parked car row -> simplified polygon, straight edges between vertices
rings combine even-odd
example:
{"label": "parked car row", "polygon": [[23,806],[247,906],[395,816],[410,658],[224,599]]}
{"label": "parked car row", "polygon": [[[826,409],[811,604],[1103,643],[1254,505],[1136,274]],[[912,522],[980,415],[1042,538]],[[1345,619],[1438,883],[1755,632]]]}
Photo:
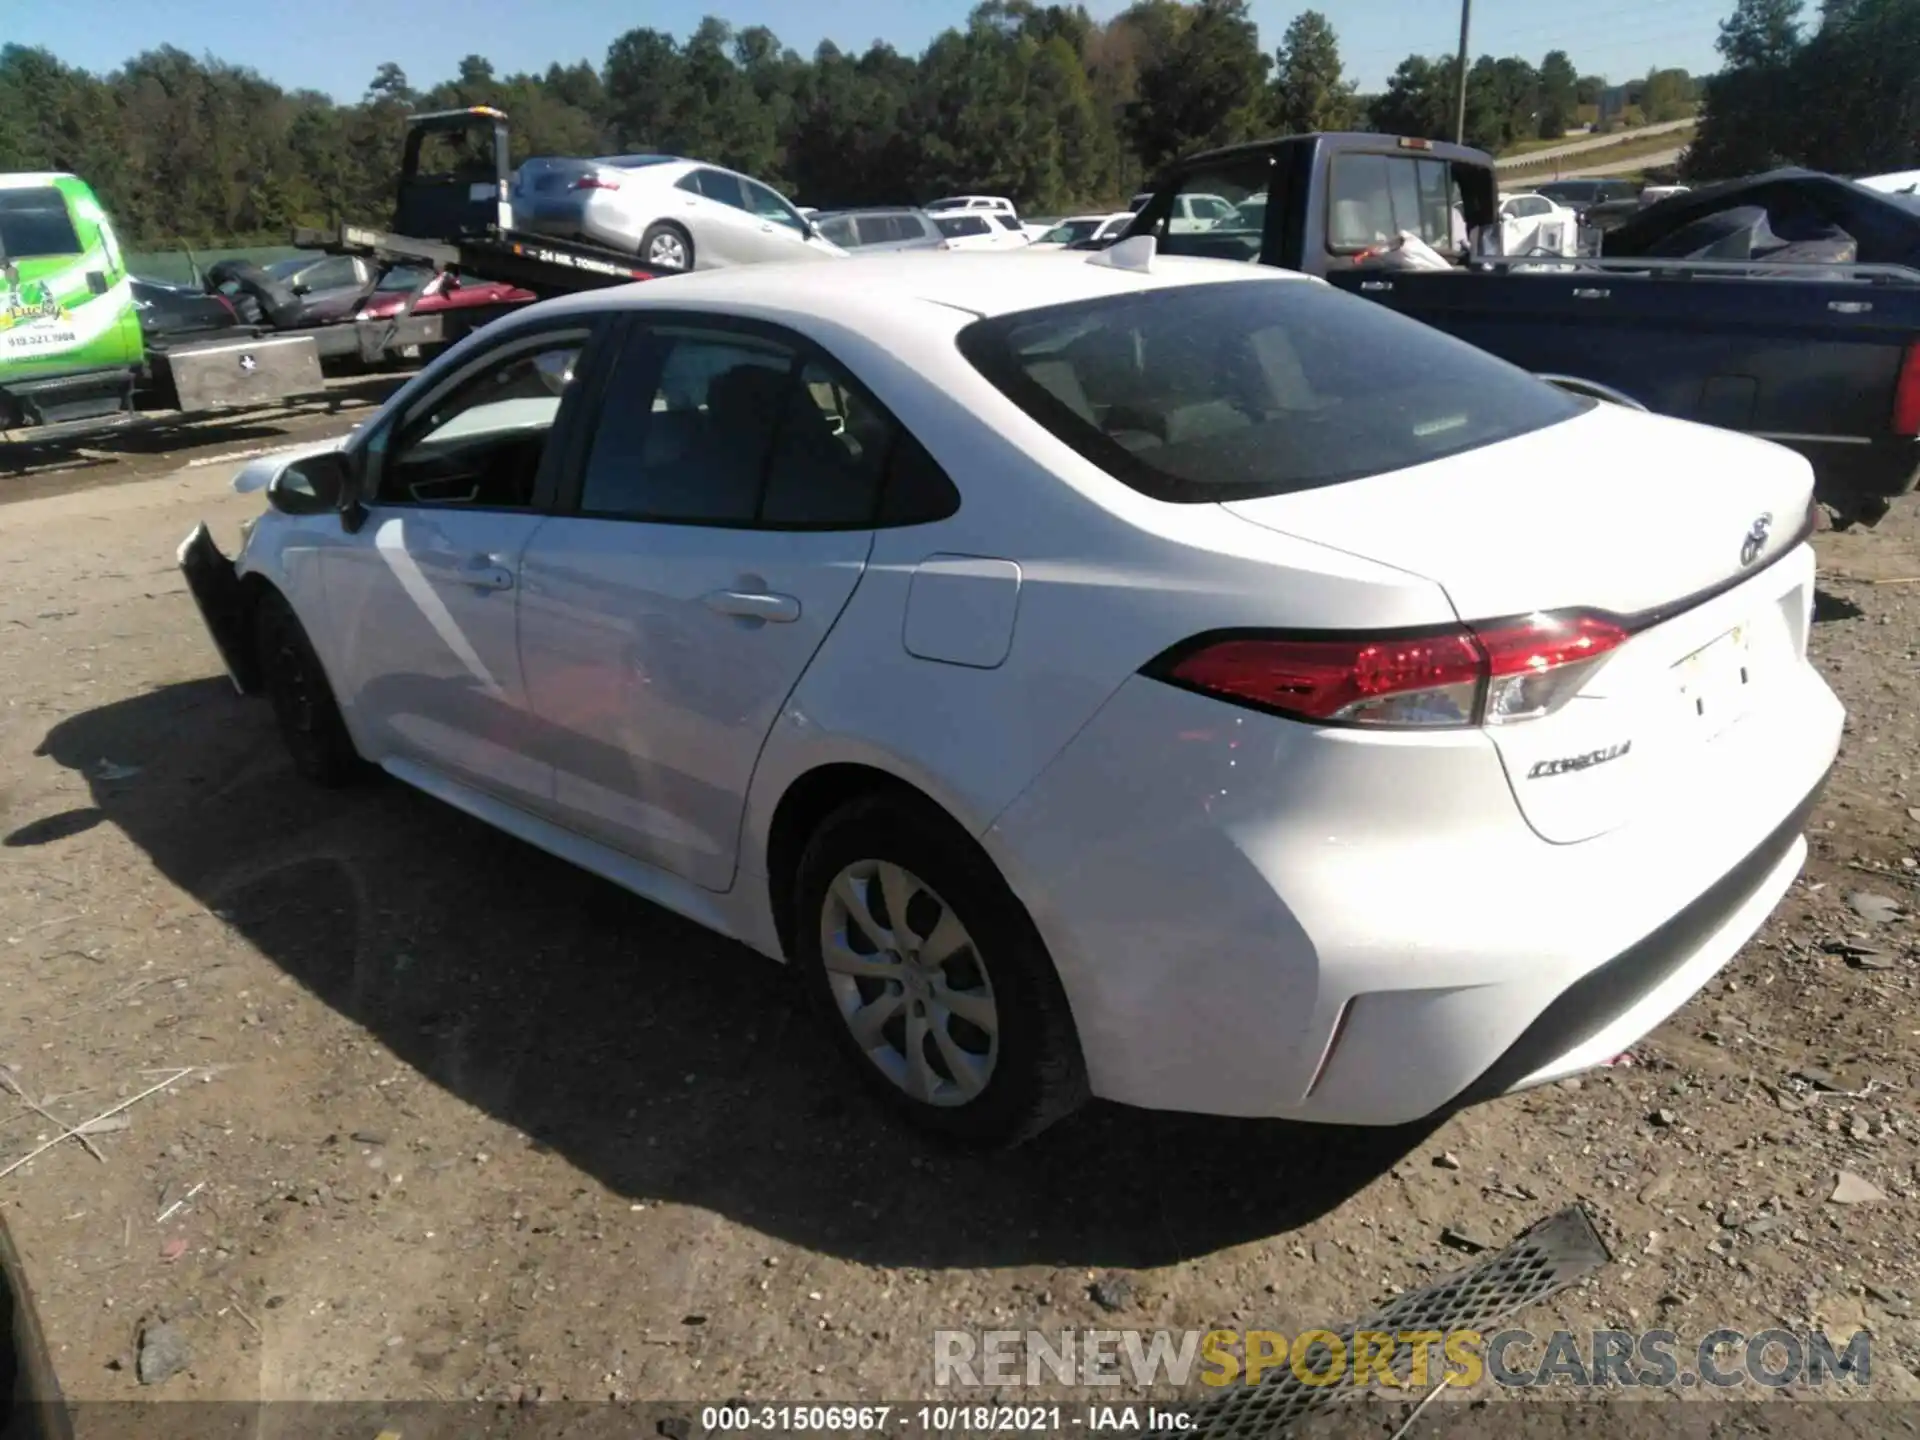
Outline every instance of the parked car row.
{"label": "parked car row", "polygon": [[[797,206],[767,183],[736,171],[672,155],[646,154],[594,158],[536,157],[525,161],[513,176],[511,192],[515,224],[538,233],[586,241],[635,255],[653,269],[675,273],[745,264],[921,249],[961,251],[1102,245],[1119,236],[1134,211],[1074,216],[1048,223],[1026,223],[1009,197],[984,194],[945,195],[920,206],[901,205],[822,209]],[[1262,212],[1215,195],[1182,196],[1174,227],[1179,234],[1260,222]]]}
{"label": "parked car row", "polygon": [[295,256],[259,268],[242,261],[219,262],[197,288],[133,276],[129,284],[143,334],[148,340],[270,325],[281,330],[394,317],[417,290],[410,312],[417,315],[526,304],[536,298],[531,292],[493,281],[470,279],[448,271],[434,272],[423,267],[396,266],[379,275],[370,261],[359,257],[318,254]]}

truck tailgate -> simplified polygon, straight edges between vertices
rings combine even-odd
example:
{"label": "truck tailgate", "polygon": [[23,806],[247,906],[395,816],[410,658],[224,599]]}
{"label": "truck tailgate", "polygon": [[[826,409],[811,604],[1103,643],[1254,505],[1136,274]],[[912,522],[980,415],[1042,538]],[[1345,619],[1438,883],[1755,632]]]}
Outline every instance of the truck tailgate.
{"label": "truck tailgate", "polygon": [[1351,270],[1328,277],[1331,283],[1441,329],[1533,372],[1597,382],[1658,413],[1749,433],[1797,449],[1814,464],[1822,499],[1905,494],[1912,489],[1920,453],[1914,437],[1893,434],[1894,395],[1907,349],[1920,335],[1920,286],[1824,278],[1821,266],[1807,266],[1809,277],[1603,271],[1528,272]]}

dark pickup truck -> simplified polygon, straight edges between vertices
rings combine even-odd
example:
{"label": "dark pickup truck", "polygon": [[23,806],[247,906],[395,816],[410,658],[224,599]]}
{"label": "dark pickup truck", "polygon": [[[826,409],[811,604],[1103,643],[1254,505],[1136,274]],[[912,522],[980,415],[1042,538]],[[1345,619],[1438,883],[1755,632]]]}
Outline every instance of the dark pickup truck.
{"label": "dark pickup truck", "polygon": [[[1566,387],[1609,401],[1744,432],[1793,448],[1813,463],[1818,495],[1840,526],[1878,523],[1892,499],[1914,489],[1920,450],[1920,271],[1910,267],[1905,211],[1874,216],[1870,239],[1904,263],[1834,263],[1831,256],[1869,250],[1866,239],[1836,251],[1826,224],[1816,263],[1783,263],[1807,251],[1769,233],[1750,209],[1724,210],[1733,220],[1696,222],[1713,204],[1687,195],[1681,247],[1698,240],[1711,255],[1746,253],[1747,259],[1658,258],[1661,245],[1649,244],[1630,257],[1583,259],[1475,256],[1476,239],[1497,224],[1495,171],[1487,154],[1464,147],[1371,134],[1317,134],[1260,142],[1193,155],[1168,171],[1123,238],[1154,235],[1159,252],[1263,263],[1302,271],[1410,315]],[[1448,269],[1393,268],[1379,250],[1402,232],[1411,232],[1458,264]],[[1205,231],[1171,219],[1182,194],[1221,195],[1239,209]],[[1800,186],[1791,197],[1829,205],[1821,186]],[[1862,190],[1845,204],[1879,204]],[[1911,235],[1920,241],[1920,213],[1913,213]]]}

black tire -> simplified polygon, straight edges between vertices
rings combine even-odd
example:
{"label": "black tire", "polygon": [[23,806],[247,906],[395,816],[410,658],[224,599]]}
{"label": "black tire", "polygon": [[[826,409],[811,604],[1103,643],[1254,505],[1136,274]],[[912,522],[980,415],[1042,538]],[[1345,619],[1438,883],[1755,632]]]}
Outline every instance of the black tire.
{"label": "black tire", "polygon": [[[669,273],[684,273],[695,269],[695,250],[692,238],[684,227],[672,221],[659,221],[649,226],[642,236],[638,251],[641,262],[649,267]],[[657,260],[653,254],[656,242],[669,237],[677,243],[684,258],[682,263],[675,265]]]}
{"label": "black tire", "polygon": [[340,788],[358,779],[365,769],[343,721],[324,669],[297,617],[281,595],[269,590],[256,607],[254,625],[257,665],[262,687],[273,707],[280,732],[297,772],[310,782],[326,788]]}
{"label": "black tire", "polygon": [[[1030,1138],[1078,1108],[1088,1095],[1084,1064],[1065,994],[1032,920],[979,846],[932,805],[908,795],[886,793],[854,800],[825,819],[802,852],[793,892],[794,960],[809,1003],[868,1087],[884,1104],[916,1126],[944,1138],[973,1146],[1008,1147]],[[822,951],[829,890],[848,867],[871,861],[900,866],[933,892],[907,928],[926,934],[944,902],[972,941],[957,954],[972,978],[984,975],[998,1022],[989,1075],[981,1092],[962,1103],[938,1104],[909,1095],[854,1038]],[[920,1042],[931,1064],[952,1078],[931,1035]],[[890,1042],[904,1060],[903,1029]],[[884,981],[862,980],[861,987],[883,987]],[[903,1012],[915,1003],[902,995]]]}

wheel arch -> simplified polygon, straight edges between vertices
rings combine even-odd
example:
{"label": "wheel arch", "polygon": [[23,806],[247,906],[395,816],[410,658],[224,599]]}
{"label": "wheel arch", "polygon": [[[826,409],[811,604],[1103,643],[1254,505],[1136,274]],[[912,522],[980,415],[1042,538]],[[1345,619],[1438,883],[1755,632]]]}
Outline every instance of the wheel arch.
{"label": "wheel arch", "polygon": [[782,794],[769,820],[765,850],[766,888],[773,924],[783,958],[791,959],[794,937],[793,892],[801,856],[811,836],[830,814],[852,801],[875,794],[894,793],[937,810],[965,832],[949,810],[922,789],[894,773],[864,762],[833,761],[819,764],[793,778]]}

